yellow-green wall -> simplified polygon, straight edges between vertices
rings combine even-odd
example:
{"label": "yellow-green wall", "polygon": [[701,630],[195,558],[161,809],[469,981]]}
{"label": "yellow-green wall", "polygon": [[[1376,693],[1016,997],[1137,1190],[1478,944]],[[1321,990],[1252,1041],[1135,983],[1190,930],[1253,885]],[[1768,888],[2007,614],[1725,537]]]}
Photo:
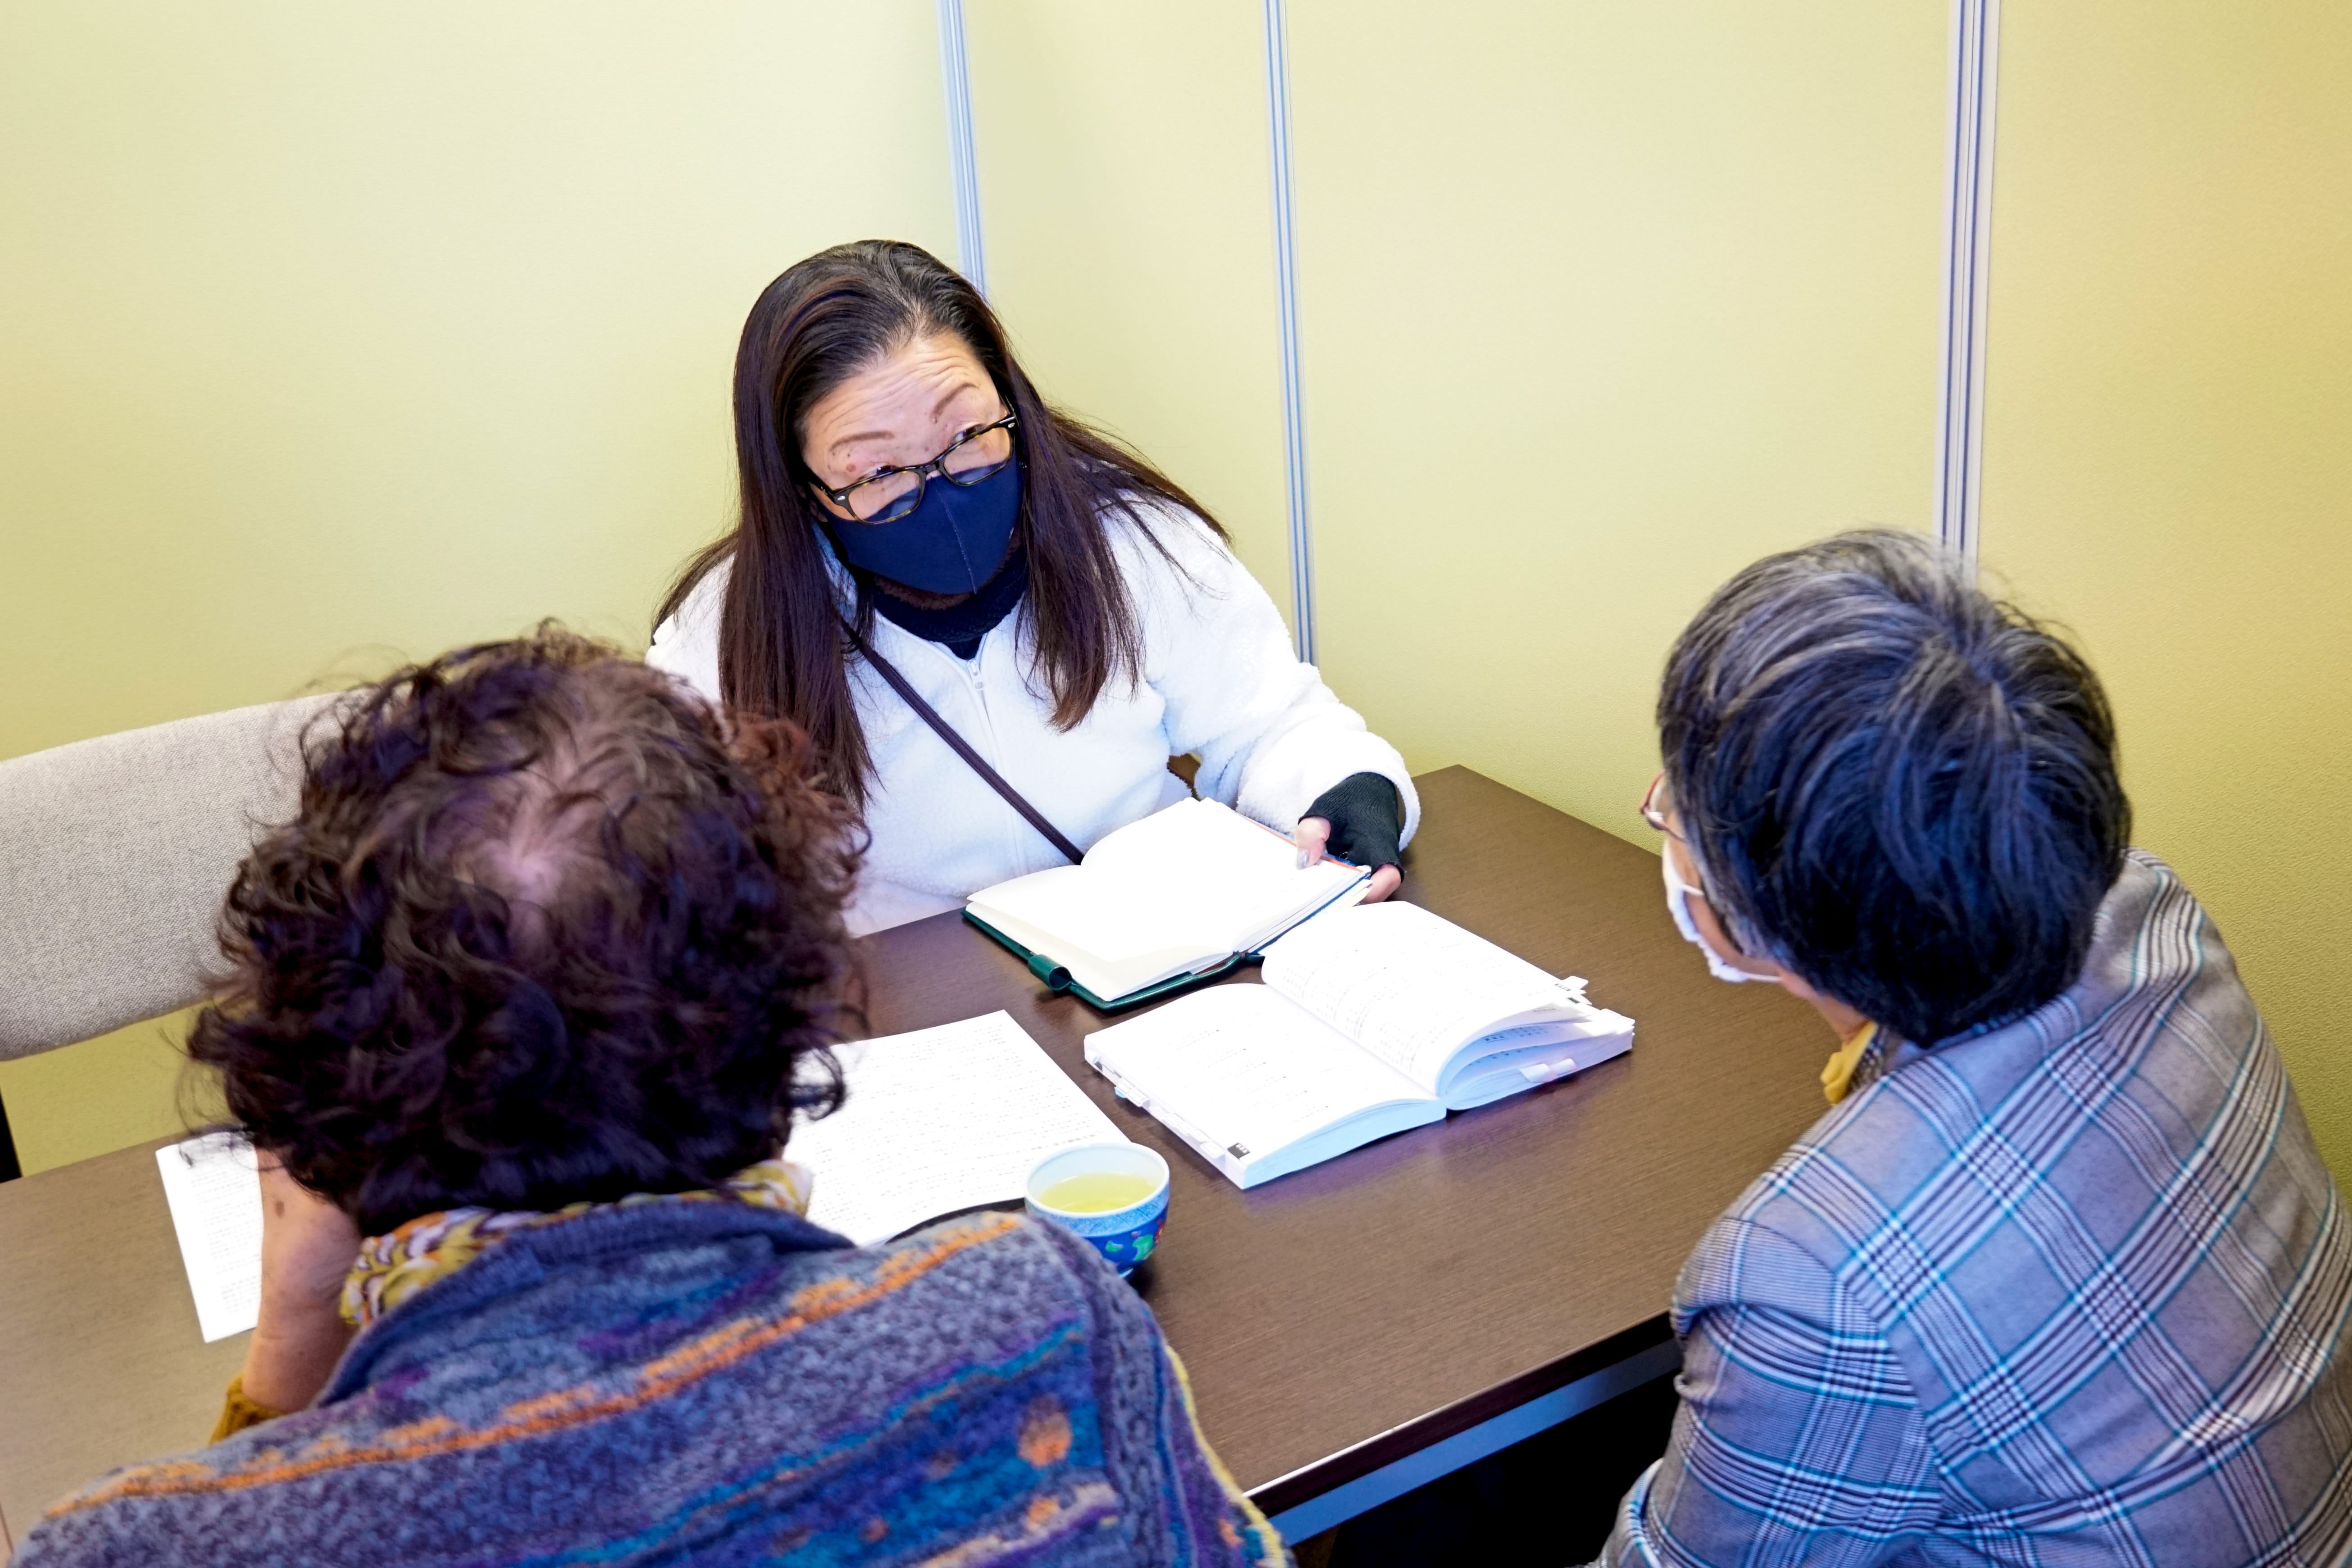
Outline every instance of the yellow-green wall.
{"label": "yellow-green wall", "polygon": [[5,1105],[21,1163],[26,1172],[37,1172],[206,1123],[220,1115],[215,1076],[185,1070],[183,1045],[192,1012],[142,1023],[65,1049],[0,1063],[0,1104]]}
{"label": "yellow-green wall", "polygon": [[[1654,763],[1648,710],[1665,643],[1717,582],[1754,555],[1857,522],[1927,526],[1932,487],[1947,20],[1943,8],[1827,0],[1765,10],[1713,0],[1629,6],[1480,4],[1435,10],[1402,0],[1294,0],[1289,8],[1302,337],[1319,658],[1335,687],[1423,767],[1461,761],[1621,832]],[[1254,571],[1287,604],[1261,7],[1250,0],[1100,5],[1088,0],[1003,0],[973,11],[977,136],[994,297],[1048,389],[1128,433],[1224,511]]]}
{"label": "yellow-green wall", "polygon": [[1651,710],[1667,644],[1716,584],[1754,556],[1857,523],[1927,527],[1933,466],[1946,43],[1944,7],[1822,0],[1764,6],[1721,1],[1431,7],[1403,0],[1301,0],[1291,8],[1297,185],[1319,658],[1333,686],[1421,767],[1463,762],[1591,822],[1648,842],[1633,807],[1656,764]]}
{"label": "yellow-green wall", "polygon": [[2341,826],[2352,801],[2352,9],[2332,0],[2265,4],[2011,1],[2002,24],[1990,298],[1983,554],[2024,601],[2075,627],[2115,699],[2140,842],[2174,861],[2215,916],[2276,1037],[2324,1149],[2340,1175],[2352,1175],[2352,858]]}
{"label": "yellow-green wall", "polygon": [[[389,7],[235,0],[192,8],[95,0],[35,0],[0,9],[0,757],[138,724],[289,695],[316,679],[516,630],[546,615],[627,641],[642,640],[659,588],[690,548],[724,527],[732,503],[728,374],[742,313],[774,272],[823,244],[880,234],[954,252],[934,13],[930,0],[749,0],[656,8],[613,0],[423,0]],[[171,1130],[172,1089],[150,1026],[0,1071],[0,1093],[36,1165]]]}
{"label": "yellow-green wall", "polygon": [[1231,530],[1238,553],[1287,614],[1291,602],[1260,0],[1166,0],[1108,5],[1097,0],[992,0],[967,9],[989,286],[1025,364],[1053,397],[1136,443]]}

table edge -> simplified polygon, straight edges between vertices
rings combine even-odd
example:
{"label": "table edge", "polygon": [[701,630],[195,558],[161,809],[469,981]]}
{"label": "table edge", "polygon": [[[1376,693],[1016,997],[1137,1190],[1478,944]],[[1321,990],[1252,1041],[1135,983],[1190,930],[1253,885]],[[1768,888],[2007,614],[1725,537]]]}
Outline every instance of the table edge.
{"label": "table edge", "polygon": [[1465,1398],[1430,1412],[1294,1469],[1248,1490],[1251,1501],[1269,1517],[1286,1512],[1315,1498],[1674,1339],[1668,1314],[1661,1312],[1592,1344],[1504,1380]]}

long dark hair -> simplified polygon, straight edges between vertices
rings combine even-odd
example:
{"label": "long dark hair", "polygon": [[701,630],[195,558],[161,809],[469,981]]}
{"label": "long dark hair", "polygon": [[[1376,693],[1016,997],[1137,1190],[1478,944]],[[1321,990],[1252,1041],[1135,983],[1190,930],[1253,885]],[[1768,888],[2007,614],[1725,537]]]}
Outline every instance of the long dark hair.
{"label": "long dark hair", "polygon": [[[808,735],[820,778],[846,801],[862,805],[870,761],[847,679],[848,647],[819,533],[821,513],[801,451],[803,426],[812,407],[846,379],[908,342],[943,332],[962,341],[1018,419],[1013,433],[1024,488],[1015,540],[1027,552],[1029,585],[1024,606],[1034,652],[1034,672],[1054,697],[1054,724],[1066,731],[1084,720],[1108,682],[1136,679],[1143,667],[1139,623],[1104,525],[1108,513],[1123,513],[1166,556],[1148,514],[1150,503],[1167,503],[1196,514],[1222,539],[1225,531],[1193,499],[1130,447],[1048,405],[1012,356],[1000,323],[978,292],[954,270],[911,243],[869,240],[835,247],[799,262],[770,283],[751,310],[740,342],[732,390],[741,505],[738,527],[690,560],[664,599],[656,621],[675,616],[698,584],[720,563],[730,562],[718,634],[720,696],[729,708],[757,717],[788,719]],[[859,636],[870,633],[874,608],[862,593],[854,613]]]}

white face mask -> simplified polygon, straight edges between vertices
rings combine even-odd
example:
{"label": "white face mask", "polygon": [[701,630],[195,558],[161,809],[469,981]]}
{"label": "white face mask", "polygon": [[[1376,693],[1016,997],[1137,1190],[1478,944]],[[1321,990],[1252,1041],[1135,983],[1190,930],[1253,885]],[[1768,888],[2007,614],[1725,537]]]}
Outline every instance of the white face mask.
{"label": "white face mask", "polygon": [[1668,907],[1677,929],[1685,940],[1701,950],[1711,975],[1731,984],[1770,980],[1771,976],[1752,973],[1733,965],[1702,937],[1690,912],[1687,900],[1705,896],[1701,889],[1692,887],[1681,879],[1673,861],[1671,845],[1662,846],[1661,861]]}

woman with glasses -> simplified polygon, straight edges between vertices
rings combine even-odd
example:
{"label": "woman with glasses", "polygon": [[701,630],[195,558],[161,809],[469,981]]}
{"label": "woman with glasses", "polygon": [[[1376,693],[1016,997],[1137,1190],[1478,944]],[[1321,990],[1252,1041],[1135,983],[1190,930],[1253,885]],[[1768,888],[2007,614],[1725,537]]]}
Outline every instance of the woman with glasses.
{"label": "woman with glasses", "polygon": [[[866,931],[955,908],[976,889],[1054,865],[1108,833],[1184,796],[1170,758],[1197,757],[1196,791],[1290,834],[1309,857],[1328,852],[1377,868],[1370,897],[1394,890],[1400,848],[1417,825],[1418,803],[1401,757],[1297,658],[1274,604],[1227,548],[1225,532],[1198,503],[1139,454],[1048,405],[1012,356],[999,322],[969,282],[917,246],[870,240],[819,252],[779,276],[754,304],[738,348],[733,402],[742,510],[737,527],[691,561],[664,601],[648,660],[737,710],[793,720],[808,733],[826,786],[858,807],[871,838],[850,921]],[[1026,812],[973,763],[992,768]]]}

